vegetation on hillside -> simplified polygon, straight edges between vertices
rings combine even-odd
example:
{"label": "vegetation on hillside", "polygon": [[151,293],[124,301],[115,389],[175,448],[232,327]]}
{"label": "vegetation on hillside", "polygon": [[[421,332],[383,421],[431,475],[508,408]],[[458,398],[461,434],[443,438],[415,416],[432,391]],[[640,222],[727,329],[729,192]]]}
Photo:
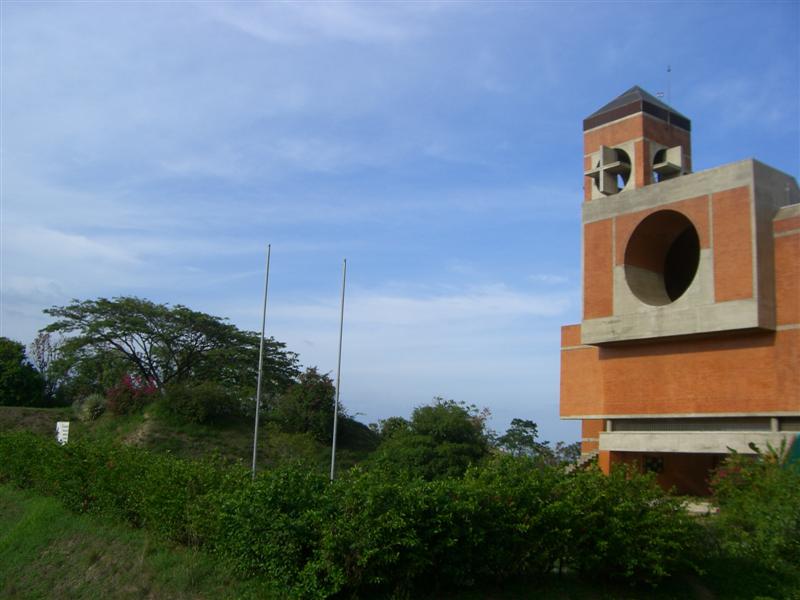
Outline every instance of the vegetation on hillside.
{"label": "vegetation on hillside", "polygon": [[[607,477],[592,469],[568,473],[561,466],[577,458],[578,446],[541,442],[535,422],[516,418],[500,437],[487,428],[488,410],[442,398],[415,408],[409,418],[395,416],[365,427],[340,407],[338,473],[334,483],[327,476],[335,395],[334,381],[313,367],[302,369],[297,356],[276,340],[267,340],[263,433],[259,439],[260,474],[253,480],[242,462],[250,456],[259,334],[241,331],[218,317],[134,298],[78,302],[46,311],[58,319],[42,331],[26,354],[23,345],[0,337],[0,465],[0,481],[56,498],[73,513],[94,513],[141,528],[158,539],[211,552],[240,574],[256,577],[294,597],[414,595],[521,581],[546,588],[555,571],[583,580],[654,586],[677,575],[689,580],[702,570],[724,598],[744,598],[734,570],[746,564],[762,597],[790,597],[800,583],[800,467],[785,464],[781,449],[758,453],[755,461],[733,455],[711,482],[720,514],[703,520],[688,517],[680,500],[661,490],[652,478],[621,469]],[[72,420],[69,445],[56,445],[52,431],[55,420]],[[50,408],[18,408],[13,403]]]}
{"label": "vegetation on hillside", "polygon": [[[260,578],[295,598],[416,596],[423,592],[443,595],[454,590],[522,581],[533,587],[547,586],[555,572],[565,572],[584,581],[619,582],[635,586],[660,584],[674,577],[697,582],[696,570],[707,571],[702,580],[719,592],[719,598],[791,598],[800,582],[798,554],[790,552],[797,537],[800,471],[764,461],[733,462],[739,479],[720,496],[720,515],[700,519],[687,515],[680,500],[662,491],[652,478],[620,469],[606,477],[594,469],[572,473],[523,457],[496,455],[460,475],[431,480],[370,465],[354,468],[331,484],[321,472],[298,463],[265,470],[253,481],[246,470],[211,461],[187,461],[118,444],[87,441],[60,446],[51,440],[25,432],[0,434],[0,481],[55,497],[73,512],[98,514],[139,527],[161,539],[204,549],[243,575]],[[764,512],[756,516],[744,508],[754,501]],[[769,503],[774,496],[787,503],[781,511]],[[775,526],[769,516],[780,518],[781,528]],[[740,574],[746,564],[747,580]]]}
{"label": "vegetation on hillside", "polygon": [[[115,439],[154,450],[168,450],[185,457],[201,457],[215,452],[232,459],[244,459],[250,455],[250,427],[255,405],[255,391],[260,335],[240,330],[223,319],[178,305],[172,306],[132,297],[78,301],[44,311],[56,320],[42,330],[30,346],[27,358],[21,344],[4,339],[10,357],[0,364],[0,381],[10,381],[0,405],[73,406],[73,438]],[[552,446],[537,439],[536,423],[516,418],[506,434],[498,439],[486,426],[488,411],[436,397],[430,405],[416,407],[409,420],[394,416],[368,428],[348,416],[344,407],[339,406],[339,466],[344,469],[369,457],[370,463],[430,478],[462,474],[469,465],[478,463],[494,451],[510,452],[556,463],[576,459],[578,444]],[[312,367],[300,368],[298,356],[273,338],[265,339],[263,413],[262,455],[267,466],[301,458],[322,466],[332,438],[335,386],[330,376]]]}

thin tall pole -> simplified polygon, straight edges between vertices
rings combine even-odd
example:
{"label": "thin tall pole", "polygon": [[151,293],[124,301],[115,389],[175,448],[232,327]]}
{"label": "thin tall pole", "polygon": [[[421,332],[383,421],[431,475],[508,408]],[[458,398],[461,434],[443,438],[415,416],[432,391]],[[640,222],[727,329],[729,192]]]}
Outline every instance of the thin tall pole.
{"label": "thin tall pole", "polygon": [[253,442],[252,467],[252,477],[254,480],[256,473],[256,464],[258,433],[261,391],[263,368],[263,357],[266,315],[269,279],[271,248],[271,244],[268,243],[266,263],[266,269],[262,315],[262,320],[259,353],[259,361],[257,383],[255,420]]}
{"label": "thin tall pole", "polygon": [[341,294],[340,317],[340,325],[339,338],[337,372],[335,398],[332,449],[331,457],[330,480],[334,481],[335,465],[335,459],[337,439],[338,411],[341,383],[341,365],[342,347],[343,325],[345,294],[347,264],[345,258],[343,264],[342,290]]}

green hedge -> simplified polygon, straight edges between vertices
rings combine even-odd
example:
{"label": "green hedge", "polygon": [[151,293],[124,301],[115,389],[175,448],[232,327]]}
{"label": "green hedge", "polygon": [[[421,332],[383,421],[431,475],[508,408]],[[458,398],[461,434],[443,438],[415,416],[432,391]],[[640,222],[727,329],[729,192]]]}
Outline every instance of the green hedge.
{"label": "green hedge", "polygon": [[80,442],[62,447],[30,433],[0,433],[0,480],[58,497],[71,510],[103,513],[149,529],[171,540],[205,546],[246,574],[267,576],[301,598],[324,598],[342,591],[364,596],[379,590],[408,592],[420,586],[462,587],[485,581],[499,583],[514,578],[537,579],[563,566],[589,577],[619,578],[632,582],[653,582],[682,568],[694,544],[697,525],[685,515],[678,501],[665,495],[650,478],[619,472],[607,478],[595,470],[568,475],[555,468],[537,468],[522,458],[498,457],[468,471],[464,477],[438,480],[399,479],[379,470],[354,469],[332,484],[314,468],[296,464],[262,473],[252,482],[246,470],[204,462],[191,462],[119,445]]}

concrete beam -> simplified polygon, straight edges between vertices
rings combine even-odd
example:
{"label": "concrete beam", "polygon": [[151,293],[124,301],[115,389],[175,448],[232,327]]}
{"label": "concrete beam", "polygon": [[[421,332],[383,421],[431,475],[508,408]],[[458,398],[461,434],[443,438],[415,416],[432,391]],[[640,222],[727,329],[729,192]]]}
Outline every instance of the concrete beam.
{"label": "concrete beam", "polygon": [[776,448],[780,447],[781,441],[786,438],[787,446],[791,445],[797,434],[789,432],[600,432],[599,449],[603,451],[678,453],[705,453],[728,454],[731,449],[743,454],[754,454],[747,444],[754,442],[760,449],[765,450],[768,443]]}

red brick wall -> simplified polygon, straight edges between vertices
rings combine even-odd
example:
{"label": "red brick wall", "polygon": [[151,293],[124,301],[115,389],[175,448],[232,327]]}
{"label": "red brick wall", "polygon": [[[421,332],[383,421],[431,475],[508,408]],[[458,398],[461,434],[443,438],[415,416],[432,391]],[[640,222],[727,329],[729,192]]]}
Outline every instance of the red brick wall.
{"label": "red brick wall", "polygon": [[800,324],[800,217],[775,222],[775,231],[788,231],[793,228],[785,225],[787,221],[796,220],[797,232],[775,238],[776,313],[777,325]]}
{"label": "red brick wall", "polygon": [[789,329],[771,333],[745,333],[714,338],[694,338],[651,345],[630,345],[598,348],[590,347],[562,351],[561,379],[561,416],[652,414],[798,411],[800,405],[800,329]]}
{"label": "red brick wall", "polygon": [[751,194],[748,185],[737,188],[715,193],[712,198],[713,226],[715,301],[720,302],[749,298],[753,298],[753,257],[752,244],[747,242],[752,239]]}
{"label": "red brick wall", "polygon": [[612,219],[584,224],[584,319],[589,319],[610,316],[613,311],[612,232]]}

